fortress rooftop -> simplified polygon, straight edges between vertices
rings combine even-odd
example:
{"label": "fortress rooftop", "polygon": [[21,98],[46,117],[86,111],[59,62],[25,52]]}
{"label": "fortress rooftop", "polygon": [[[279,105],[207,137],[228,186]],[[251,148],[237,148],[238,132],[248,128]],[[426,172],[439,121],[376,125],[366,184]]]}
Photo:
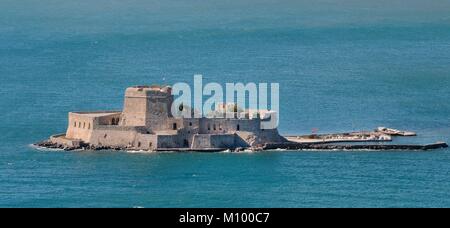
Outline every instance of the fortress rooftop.
{"label": "fortress rooftop", "polygon": [[136,86],[135,86],[127,88],[127,91],[137,91],[142,92],[149,91],[162,92],[166,93],[171,92],[171,88],[170,86],[160,85],[138,85]]}
{"label": "fortress rooftop", "polygon": [[169,86],[153,85],[138,85],[140,86],[135,86],[127,88],[125,93],[126,97],[139,97],[158,96],[171,96],[172,90],[173,89]]}
{"label": "fortress rooftop", "polygon": [[69,112],[72,114],[78,115],[82,115],[88,117],[100,117],[107,116],[115,114],[119,114],[122,112],[120,111],[94,111],[90,112]]}

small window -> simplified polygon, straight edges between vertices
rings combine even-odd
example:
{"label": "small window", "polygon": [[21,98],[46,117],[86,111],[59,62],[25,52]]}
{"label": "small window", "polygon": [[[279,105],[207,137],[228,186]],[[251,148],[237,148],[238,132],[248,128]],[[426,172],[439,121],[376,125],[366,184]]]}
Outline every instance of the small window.
{"label": "small window", "polygon": [[76,126],[76,120],[73,125],[74,125],[75,128]]}
{"label": "small window", "polygon": [[91,128],[91,124],[89,122],[88,127],[89,130]]}
{"label": "small window", "polygon": [[189,122],[189,126],[192,126],[192,122]]}
{"label": "small window", "polygon": [[87,128],[86,127],[86,123],[84,121],[83,125],[83,129]]}
{"label": "small window", "polygon": [[238,124],[236,128],[237,131],[241,130],[240,129],[240,125]]}
{"label": "small window", "polygon": [[212,130],[211,129],[210,124],[208,124],[207,127],[208,131]]}
{"label": "small window", "polygon": [[173,130],[177,130],[177,124],[175,123],[173,123]]}
{"label": "small window", "polygon": [[216,128],[216,124],[213,124],[213,129],[215,132]]}
{"label": "small window", "polygon": [[138,147],[141,147],[141,142],[138,142]]}
{"label": "small window", "polygon": [[78,123],[78,128],[81,128],[81,122]]}

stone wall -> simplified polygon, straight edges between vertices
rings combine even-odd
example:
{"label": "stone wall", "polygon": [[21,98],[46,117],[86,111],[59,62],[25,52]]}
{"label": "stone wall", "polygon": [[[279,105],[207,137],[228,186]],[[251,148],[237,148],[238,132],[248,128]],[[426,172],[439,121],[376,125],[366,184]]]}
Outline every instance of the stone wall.
{"label": "stone wall", "polygon": [[69,112],[69,125],[65,137],[70,140],[81,140],[96,147],[111,147],[150,150],[165,148],[230,148],[256,146],[269,142],[274,143],[285,142],[284,138],[279,135],[277,130],[261,130],[261,120],[257,113],[234,113],[236,118],[173,118],[170,111],[173,100],[170,87],[148,86],[129,87],[125,93],[124,107],[123,112],[117,111],[85,112]]}
{"label": "stone wall", "polygon": [[233,149],[239,147],[246,147],[246,145],[242,144],[239,143],[238,138],[236,134],[225,134],[221,135],[211,135],[210,138],[210,144],[211,148],[216,148]]}
{"label": "stone wall", "polygon": [[211,134],[228,133],[232,133],[240,131],[247,131],[256,132],[260,131],[260,119],[233,119],[219,118],[215,119],[207,118],[201,118],[199,125],[199,132],[202,134]]}
{"label": "stone wall", "polygon": [[66,136],[67,138],[76,139],[80,139],[84,141],[88,141],[90,137],[94,123],[94,118],[76,113],[69,113],[69,115],[68,128],[66,132]]}
{"label": "stone wall", "polygon": [[81,140],[75,140],[66,138],[64,134],[59,134],[61,135],[54,135],[50,137],[50,141],[55,144],[65,146],[63,147],[78,148],[81,146],[82,142]]}
{"label": "stone wall", "polygon": [[249,145],[237,135],[235,134],[200,134],[198,135],[194,135],[193,138],[192,149],[218,148],[229,149],[234,149],[240,147],[248,147]]}
{"label": "stone wall", "polygon": [[102,116],[94,117],[94,128],[95,126],[104,125],[119,125],[121,114],[121,112],[116,112],[118,113],[113,113],[108,115]]}
{"label": "stone wall", "polygon": [[189,144],[182,141],[185,141],[178,135],[157,135],[157,147],[160,148],[188,148],[189,146]]}
{"label": "stone wall", "polygon": [[69,114],[68,127],[66,133],[66,137],[70,139],[79,139],[89,143],[93,131],[97,126],[104,125],[117,124],[120,116],[120,112],[114,112],[70,112]]}
{"label": "stone wall", "polygon": [[212,135],[208,134],[200,134],[198,135],[194,135],[193,138],[192,149],[193,149],[212,148],[211,143],[210,136]]}
{"label": "stone wall", "polygon": [[137,134],[136,137],[134,145],[134,148],[141,150],[155,150],[157,147],[157,142],[158,136],[153,134]]}

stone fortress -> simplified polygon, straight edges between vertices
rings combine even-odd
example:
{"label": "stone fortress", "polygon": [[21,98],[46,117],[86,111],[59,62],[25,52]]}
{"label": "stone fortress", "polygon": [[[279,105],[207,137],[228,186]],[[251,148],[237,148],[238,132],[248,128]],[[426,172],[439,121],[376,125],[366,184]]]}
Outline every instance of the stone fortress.
{"label": "stone fortress", "polygon": [[[287,140],[279,134],[277,129],[262,129],[261,125],[266,121],[270,121],[271,114],[269,110],[264,113],[238,110],[235,106],[231,111],[234,118],[215,117],[214,113],[207,117],[195,118],[176,118],[172,115],[171,108],[174,100],[171,87],[167,86],[134,86],[126,89],[123,111],[75,112],[69,112],[68,128],[65,134],[51,136],[42,146],[70,149],[106,149],[162,151],[166,150],[175,151],[217,151],[229,149],[234,150],[241,148],[260,148],[269,143],[285,143]],[[222,109],[214,112],[230,112],[226,104]],[[180,105],[180,111],[186,108],[193,112],[190,108]]]}

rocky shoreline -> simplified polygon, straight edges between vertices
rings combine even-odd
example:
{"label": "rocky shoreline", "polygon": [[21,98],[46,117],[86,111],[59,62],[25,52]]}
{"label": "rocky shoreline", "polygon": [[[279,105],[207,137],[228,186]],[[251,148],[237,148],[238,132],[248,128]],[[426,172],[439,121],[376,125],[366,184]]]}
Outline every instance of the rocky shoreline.
{"label": "rocky shoreline", "polygon": [[[448,144],[444,142],[438,142],[431,144],[420,145],[394,144],[334,144],[300,143],[288,142],[290,143],[270,144],[266,144],[260,147],[244,148],[240,147],[228,151],[236,152],[240,152],[248,150],[253,151],[284,149],[289,150],[381,150],[429,150],[434,149],[447,148]],[[52,142],[50,140],[46,140],[33,144],[36,146],[51,149],[61,149],[65,151],[82,150],[92,151],[105,150],[110,150],[125,151],[136,150],[136,148],[101,146],[97,146],[81,143],[77,146],[69,146]],[[203,152],[215,152],[224,151],[223,149],[217,148],[212,148],[201,150],[195,150],[187,148],[169,148],[162,150],[155,150],[158,151],[173,151],[186,152],[190,151]]]}
{"label": "rocky shoreline", "polygon": [[81,150],[90,150],[94,151],[103,150],[129,150],[129,148],[114,147],[104,146],[96,146],[84,143],[82,143],[78,146],[70,146],[56,143],[52,142],[49,140],[45,140],[40,142],[33,144],[34,146],[46,148],[51,149],[61,149],[66,151]]}

